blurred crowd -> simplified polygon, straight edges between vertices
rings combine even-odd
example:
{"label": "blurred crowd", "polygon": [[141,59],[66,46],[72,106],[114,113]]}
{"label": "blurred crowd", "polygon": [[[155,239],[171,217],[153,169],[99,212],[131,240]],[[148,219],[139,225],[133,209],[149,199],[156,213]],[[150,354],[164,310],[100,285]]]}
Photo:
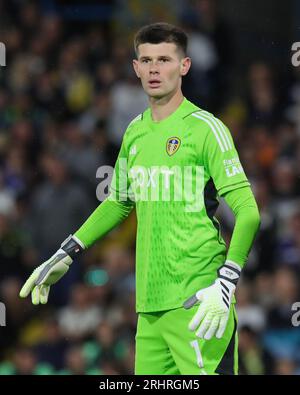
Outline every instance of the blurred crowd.
{"label": "blurred crowd", "polygon": [[[44,306],[32,306],[30,299],[22,300],[17,296],[23,282],[36,266],[52,255],[64,239],[78,228],[99,203],[95,191],[101,179],[96,177],[97,168],[104,165],[114,165],[124,131],[130,121],[147,107],[147,99],[132,69],[131,61],[134,56],[132,42],[133,34],[142,24],[155,21],[177,23],[185,29],[190,39],[189,53],[193,62],[191,71],[184,81],[183,90],[186,97],[221,118],[231,130],[243,165],[251,183],[261,212],[262,225],[250,255],[237,291],[237,306],[239,325],[240,374],[300,374],[300,329],[292,324],[293,304],[300,300],[299,280],[300,276],[300,69],[275,67],[265,59],[256,59],[243,70],[237,68],[237,56],[230,25],[218,10],[218,2],[212,0],[178,1],[170,8],[170,1],[121,1],[97,2],[102,20],[94,20],[87,9],[80,19],[68,17],[51,1],[0,1],[0,41],[6,44],[7,67],[0,67],[0,301],[6,305],[6,327],[0,327],[0,374],[132,374],[134,365],[134,338],[136,329],[134,259],[136,219],[134,213],[121,225],[74,262],[68,274],[52,289],[48,304]],[[222,201],[218,213],[225,241],[229,243],[234,221],[232,214]]]}

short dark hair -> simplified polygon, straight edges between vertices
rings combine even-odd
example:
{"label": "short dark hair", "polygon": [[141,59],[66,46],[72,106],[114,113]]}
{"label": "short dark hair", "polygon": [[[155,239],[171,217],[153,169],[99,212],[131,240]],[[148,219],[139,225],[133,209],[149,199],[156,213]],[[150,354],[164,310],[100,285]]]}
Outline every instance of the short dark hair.
{"label": "short dark hair", "polygon": [[145,43],[158,44],[163,42],[174,43],[183,53],[186,57],[187,50],[188,38],[185,32],[180,28],[168,23],[160,22],[147,25],[141,28],[136,34],[134,38],[134,47],[136,55],[138,55],[138,46]]}

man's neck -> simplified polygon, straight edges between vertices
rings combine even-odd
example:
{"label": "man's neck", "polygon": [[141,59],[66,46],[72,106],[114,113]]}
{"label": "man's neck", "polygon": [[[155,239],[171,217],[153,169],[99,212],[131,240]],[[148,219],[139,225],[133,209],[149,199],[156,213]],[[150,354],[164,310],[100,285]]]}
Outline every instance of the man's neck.
{"label": "man's neck", "polygon": [[169,96],[157,99],[155,98],[150,98],[150,107],[152,116],[152,120],[156,122],[160,121],[166,118],[174,112],[179,107],[182,102],[184,98],[184,97],[181,90],[178,90],[173,96]]}

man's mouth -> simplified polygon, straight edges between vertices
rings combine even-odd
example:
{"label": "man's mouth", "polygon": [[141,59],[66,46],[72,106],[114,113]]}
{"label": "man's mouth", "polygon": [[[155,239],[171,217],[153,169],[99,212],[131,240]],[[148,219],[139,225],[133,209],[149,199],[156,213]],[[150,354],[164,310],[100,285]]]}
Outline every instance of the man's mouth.
{"label": "man's mouth", "polygon": [[159,86],[161,83],[161,81],[157,79],[150,79],[148,83],[151,88],[155,88]]}

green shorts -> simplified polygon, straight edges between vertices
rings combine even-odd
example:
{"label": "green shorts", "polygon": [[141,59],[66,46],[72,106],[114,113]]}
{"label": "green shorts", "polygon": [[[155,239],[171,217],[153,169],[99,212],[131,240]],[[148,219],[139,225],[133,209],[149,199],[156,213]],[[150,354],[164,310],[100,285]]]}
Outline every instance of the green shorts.
{"label": "green shorts", "polygon": [[238,374],[238,354],[237,319],[234,304],[232,304],[226,329],[222,338],[217,340],[216,336],[209,340],[199,339],[194,333],[188,329],[188,325],[200,305],[195,305],[191,309],[187,310],[183,308],[154,313],[139,313],[137,326],[136,341],[135,375],[170,375],[174,374],[181,375],[192,375],[205,374],[209,375],[218,374],[228,375]]}

